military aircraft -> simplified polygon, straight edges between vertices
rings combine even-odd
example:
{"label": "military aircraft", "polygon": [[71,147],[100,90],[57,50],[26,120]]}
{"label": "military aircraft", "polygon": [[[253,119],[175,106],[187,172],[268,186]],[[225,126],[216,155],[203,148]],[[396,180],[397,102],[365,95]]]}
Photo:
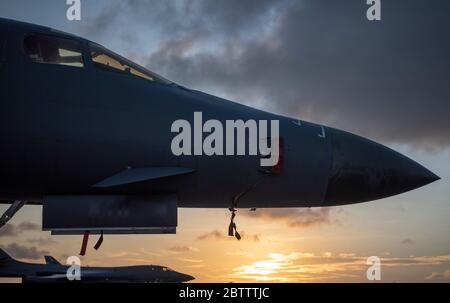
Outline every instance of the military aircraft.
{"label": "military aircraft", "polygon": [[[439,179],[434,173],[398,152],[365,138],[341,130],[259,110],[175,84],[94,42],[50,28],[6,19],[0,19],[0,161],[0,201],[11,205],[1,219],[3,225],[25,204],[43,205],[43,229],[56,234],[84,234],[84,244],[90,234],[102,234],[95,248],[101,244],[103,233],[176,233],[178,207],[205,208],[230,208],[229,235],[239,237],[234,221],[235,211],[240,208],[322,207],[357,203],[384,198],[417,188]],[[201,148],[211,134],[230,121],[277,121],[271,127],[271,134],[260,129],[257,143],[270,142],[278,156],[272,166],[260,166],[268,153],[224,155],[218,147],[213,154],[205,154]],[[186,153],[173,152],[173,139],[182,132],[175,120],[193,125],[193,145],[180,146]],[[225,144],[234,151],[239,139],[237,135]],[[245,147],[250,151],[252,139],[250,135],[245,140]]]}
{"label": "military aircraft", "polygon": [[[155,283],[159,282],[164,283],[180,283],[190,281],[194,279],[192,276],[174,271],[167,267],[155,265],[141,266],[113,267],[79,267],[79,279],[75,277],[76,271],[72,269],[71,265],[63,265],[51,256],[45,256],[46,264],[34,264],[21,262],[14,259],[7,254],[4,250],[0,249],[0,277],[16,278],[22,278],[22,283],[66,283],[70,282],[89,283]],[[70,280],[67,274],[69,272]]]}

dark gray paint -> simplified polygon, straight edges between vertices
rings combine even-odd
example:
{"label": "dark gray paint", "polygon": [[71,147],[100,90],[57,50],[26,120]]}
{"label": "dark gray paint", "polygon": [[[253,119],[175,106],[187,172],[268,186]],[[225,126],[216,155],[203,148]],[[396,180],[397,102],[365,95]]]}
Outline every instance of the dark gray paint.
{"label": "dark gray paint", "polygon": [[67,195],[63,196],[45,196],[43,202],[43,215],[42,226],[43,230],[50,230],[54,234],[81,234],[88,230],[92,233],[98,233],[102,232],[106,234],[110,233],[114,234],[123,231],[130,233],[160,234],[163,233],[172,234],[176,233],[177,219],[177,199],[175,195],[152,195],[148,196],[134,195],[118,195],[72,196]]}

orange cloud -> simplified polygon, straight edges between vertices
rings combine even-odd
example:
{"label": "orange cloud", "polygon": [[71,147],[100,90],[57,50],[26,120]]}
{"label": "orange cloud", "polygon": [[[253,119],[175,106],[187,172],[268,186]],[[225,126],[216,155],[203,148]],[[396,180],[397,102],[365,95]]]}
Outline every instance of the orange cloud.
{"label": "orange cloud", "polygon": [[242,215],[253,218],[269,221],[277,220],[282,221],[289,227],[308,227],[317,225],[337,223],[339,221],[332,215],[341,212],[341,209],[336,209],[331,207],[315,208],[308,208],[302,209],[294,208],[262,209],[252,212],[243,212]]}
{"label": "orange cloud", "polygon": [[[329,281],[346,279],[360,280],[364,281],[365,273],[367,269],[366,256],[357,256],[352,253],[347,253],[333,254],[329,252],[319,255],[310,253],[294,252],[289,253],[273,253],[269,254],[267,259],[256,261],[250,264],[238,266],[233,269],[233,273],[229,276],[241,281],[261,281],[284,282],[300,282]],[[417,266],[432,266],[441,265],[445,262],[450,262],[450,255],[441,255],[439,256],[432,256],[392,258],[381,258],[381,262],[382,268],[410,267]],[[442,273],[436,271],[426,277],[427,280],[442,279],[450,279],[450,269]]]}
{"label": "orange cloud", "polygon": [[204,260],[198,259],[183,258],[179,258],[180,261],[191,263],[202,263],[203,261]]}
{"label": "orange cloud", "polygon": [[200,249],[190,246],[173,246],[168,249],[169,251],[177,253],[190,252],[198,252],[199,250]]}
{"label": "orange cloud", "polygon": [[440,273],[441,272],[433,272],[428,276],[424,279],[429,280],[450,280],[450,269],[449,269],[444,272]]}
{"label": "orange cloud", "polygon": [[[222,233],[218,230],[213,230],[213,231],[203,234],[197,237],[197,240],[207,240],[211,239],[218,240],[235,240],[235,238],[233,237],[229,237],[229,236]],[[239,231],[242,238],[242,240],[246,240],[255,242],[259,242],[261,240],[260,239],[259,235],[255,234],[251,235],[246,235],[244,231]]]}
{"label": "orange cloud", "polygon": [[5,237],[12,237],[17,236],[23,232],[28,231],[36,231],[40,230],[40,225],[31,222],[25,221],[26,222],[22,222],[17,225],[12,224],[8,224],[4,226],[0,229],[0,237],[4,236]]}

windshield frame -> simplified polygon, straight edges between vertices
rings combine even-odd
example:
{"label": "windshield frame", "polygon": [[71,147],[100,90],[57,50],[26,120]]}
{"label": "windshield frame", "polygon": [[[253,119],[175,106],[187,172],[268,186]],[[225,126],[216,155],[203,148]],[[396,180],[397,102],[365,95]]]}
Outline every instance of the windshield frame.
{"label": "windshield frame", "polygon": [[124,75],[128,75],[142,79],[147,81],[154,82],[167,85],[174,85],[175,83],[159,75],[136,63],[116,53],[97,43],[89,41],[88,44],[88,51],[90,62],[93,66],[101,68],[103,67],[108,68],[108,66],[101,63],[95,61],[92,55],[93,51],[92,45],[93,46],[101,50],[107,55],[114,59],[119,61],[120,63],[132,68],[152,78],[153,79],[148,79],[138,75],[132,74],[134,73],[122,71],[113,67],[112,67],[107,70],[115,71],[119,73]]}

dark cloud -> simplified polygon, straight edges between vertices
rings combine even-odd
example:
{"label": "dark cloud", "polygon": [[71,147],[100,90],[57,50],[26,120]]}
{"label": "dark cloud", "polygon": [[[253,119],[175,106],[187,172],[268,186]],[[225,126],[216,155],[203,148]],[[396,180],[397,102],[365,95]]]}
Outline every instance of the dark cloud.
{"label": "dark cloud", "polygon": [[382,7],[382,21],[372,23],[366,19],[367,2],[360,0],[337,1],[313,0],[245,0],[239,1],[217,0],[199,0],[177,1],[151,0],[131,1],[110,0],[86,4],[82,21],[74,24],[76,31],[82,35],[115,48],[169,79],[192,88],[199,89],[271,111],[321,123],[358,133],[385,143],[404,143],[434,149],[450,146],[450,112],[448,74],[450,67],[450,17],[450,2],[445,0],[426,1],[410,0],[384,1]]}
{"label": "dark cloud", "polygon": [[[197,240],[237,240],[233,237],[231,237],[223,233],[218,230],[213,230],[213,231],[203,234],[197,237]],[[255,234],[251,235],[246,235],[244,231],[242,231],[238,230],[242,238],[241,240],[257,242],[261,241],[259,235]]]}
{"label": "dark cloud", "polygon": [[401,243],[401,244],[408,245],[413,245],[415,243],[412,239],[408,238],[406,238],[402,240]]}
{"label": "dark cloud", "polygon": [[48,255],[49,253],[50,252],[44,250],[40,250],[34,246],[30,247],[24,246],[14,243],[13,243],[3,247],[5,251],[6,251],[12,256],[10,257],[21,259],[39,259],[43,257],[44,255]]}
{"label": "dark cloud", "polygon": [[19,224],[17,227],[18,230],[23,231],[35,231],[40,230],[40,225],[31,222],[25,221],[20,223]]}
{"label": "dark cloud", "polygon": [[26,231],[35,231],[40,230],[40,226],[37,224],[30,222],[24,221],[26,222],[22,222],[17,225],[12,224],[8,224],[4,226],[0,229],[0,237],[16,236]]}
{"label": "dark cloud", "polygon": [[17,230],[15,226],[11,224],[4,225],[6,226],[1,227],[0,232],[0,237],[11,236],[16,236],[17,234]]}
{"label": "dark cloud", "polygon": [[119,22],[118,17],[119,19],[122,12],[123,14],[126,3],[122,1],[108,1],[108,5],[104,6],[98,15],[94,17],[89,16],[83,17],[83,21],[85,26],[81,28],[82,32],[86,35],[93,37],[99,37],[103,35],[109,34],[111,31],[111,25],[115,22]]}
{"label": "dark cloud", "polygon": [[101,17],[97,21],[109,26],[126,18],[132,22],[127,36],[138,35],[142,31],[158,32],[157,50],[147,54],[146,65],[170,79],[185,85],[229,97],[247,104],[257,104],[268,110],[322,123],[352,131],[388,143],[404,143],[433,148],[447,147],[450,143],[450,120],[447,116],[450,112],[448,74],[450,67],[450,21],[448,17],[449,1],[384,1],[382,8],[382,22],[369,22],[366,18],[367,6],[364,1],[356,0],[340,2],[317,0],[294,1],[281,0],[277,1],[129,1],[116,19],[113,11],[106,24]]}
{"label": "dark cloud", "polygon": [[268,209],[259,209],[253,212],[243,212],[242,215],[247,216],[251,218],[255,218],[264,220],[273,222],[272,221],[276,220],[284,222],[287,226],[292,227],[308,227],[317,225],[337,223],[338,221],[333,214],[342,211],[339,209],[327,207],[323,208],[312,208],[300,209],[296,208],[294,209],[290,208]]}
{"label": "dark cloud", "polygon": [[[131,19],[139,25],[147,25],[152,24],[155,30],[164,32],[166,34],[171,33],[172,37],[180,37],[187,33],[198,32],[217,37],[221,35],[229,35],[238,36],[251,30],[255,27],[260,27],[262,23],[266,22],[276,9],[284,5],[284,1],[262,0],[245,0],[238,3],[227,0],[217,0],[213,1],[207,0],[181,1],[175,2],[148,0],[136,1],[132,0],[121,1],[122,7],[121,15],[128,20],[127,14],[132,14],[134,18]],[[108,20],[117,15],[117,11],[110,9],[107,13],[103,12],[102,16],[108,15]]]}
{"label": "dark cloud", "polygon": [[203,234],[197,237],[197,240],[201,240],[214,239],[218,240],[225,239],[226,237],[224,234],[217,230],[214,230],[208,233]]}

